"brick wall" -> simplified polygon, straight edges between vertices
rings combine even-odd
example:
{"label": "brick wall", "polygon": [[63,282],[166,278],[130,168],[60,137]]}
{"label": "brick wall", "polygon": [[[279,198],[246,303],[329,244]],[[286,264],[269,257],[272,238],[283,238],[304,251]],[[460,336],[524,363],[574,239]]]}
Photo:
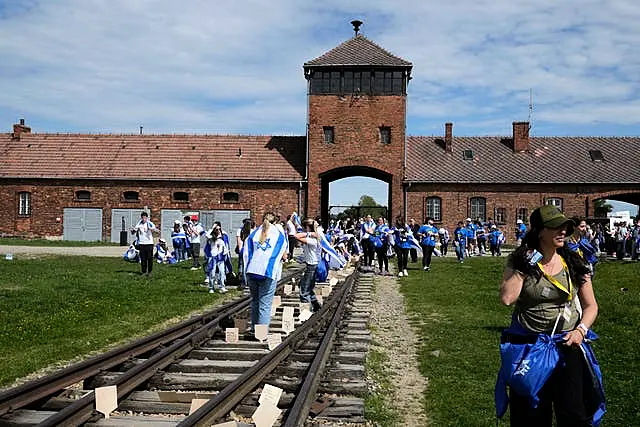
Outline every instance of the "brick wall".
{"label": "brick wall", "polygon": [[[249,210],[253,218],[260,221],[264,212],[271,211],[280,215],[282,219],[298,208],[298,183],[196,183],[190,186],[178,183],[128,182],[109,181],[103,182],[76,183],[72,181],[49,180],[13,181],[0,182],[0,196],[4,202],[0,207],[0,234],[34,237],[59,236],[63,234],[63,222],[56,222],[57,217],[63,218],[63,208],[103,208],[103,239],[108,240],[111,232],[111,210],[115,208],[142,210],[146,205],[151,211],[153,220],[159,222],[161,209],[202,210]],[[31,192],[31,215],[23,217],[18,216],[18,193],[24,191]],[[236,203],[227,203],[222,200],[223,192],[238,192],[240,201]],[[176,190],[189,193],[189,202],[177,202],[173,200],[173,194]],[[75,193],[80,190],[91,191],[91,199],[87,201],[76,200]],[[139,201],[125,201],[123,195],[124,191],[135,191],[139,193]]]}
{"label": "brick wall", "polygon": [[[310,95],[309,100],[309,126],[308,130],[309,148],[309,166],[307,212],[310,217],[320,215],[321,193],[321,180],[320,175],[337,168],[358,166],[372,168],[391,175],[392,219],[403,211],[402,189],[405,130],[406,96],[367,96]],[[334,126],[335,144],[324,143],[324,126]],[[380,140],[380,127],[389,127],[391,131],[391,144],[383,144]]]}
{"label": "brick wall", "polygon": [[561,198],[564,213],[569,217],[576,216],[580,217],[593,216],[595,200],[608,197],[615,199],[616,195],[627,194],[637,194],[640,198],[640,190],[631,187],[625,189],[620,186],[590,185],[552,185],[517,185],[513,184],[497,185],[455,184],[413,184],[409,189],[407,195],[407,219],[413,218],[420,222],[424,221],[426,214],[426,207],[425,198],[430,197],[440,197],[442,202],[442,221],[438,226],[443,226],[453,232],[459,219],[463,221],[470,216],[470,199],[474,197],[483,197],[486,201],[486,218],[493,217],[496,208],[504,208],[506,214],[505,223],[499,226],[507,238],[508,243],[514,243],[517,208],[526,208],[528,215],[536,208],[545,203],[547,198]]}

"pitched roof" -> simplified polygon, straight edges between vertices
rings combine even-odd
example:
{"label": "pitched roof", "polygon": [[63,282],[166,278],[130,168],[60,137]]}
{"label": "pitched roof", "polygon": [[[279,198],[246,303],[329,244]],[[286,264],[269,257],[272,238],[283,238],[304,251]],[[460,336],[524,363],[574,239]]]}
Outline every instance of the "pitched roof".
{"label": "pitched roof", "polygon": [[0,178],[58,178],[81,179],[123,179],[213,181],[221,180],[248,181],[298,181],[304,179],[306,149],[305,136],[178,135],[111,135],[71,134],[37,134],[22,134],[19,140],[12,140],[11,134],[0,134]]}
{"label": "pitched roof", "polygon": [[344,66],[381,66],[404,67],[412,67],[411,63],[389,52],[360,34],[359,34],[347,40],[331,50],[320,56],[312,60],[305,63],[303,67]]}
{"label": "pitched roof", "polygon": [[[409,136],[407,140],[407,181],[418,182],[475,183],[609,183],[613,184],[640,183],[640,137],[530,137],[529,151],[525,153],[515,153],[512,148],[512,139],[508,137],[454,137],[452,145],[453,153],[445,153],[442,137]],[[601,150],[604,161],[592,161],[589,150]],[[473,160],[463,160],[463,150],[473,150],[474,155]]]}

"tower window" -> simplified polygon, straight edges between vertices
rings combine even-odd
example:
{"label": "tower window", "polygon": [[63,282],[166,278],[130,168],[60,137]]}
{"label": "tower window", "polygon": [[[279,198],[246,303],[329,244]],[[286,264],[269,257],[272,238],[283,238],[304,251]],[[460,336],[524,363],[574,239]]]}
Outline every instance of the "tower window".
{"label": "tower window", "polygon": [[326,126],[324,128],[323,126],[324,138],[324,142],[327,144],[333,144],[335,143],[334,136],[334,127]]}
{"label": "tower window", "polygon": [[390,144],[391,142],[391,128],[389,127],[381,127],[379,128],[380,136],[380,141],[384,144]]}

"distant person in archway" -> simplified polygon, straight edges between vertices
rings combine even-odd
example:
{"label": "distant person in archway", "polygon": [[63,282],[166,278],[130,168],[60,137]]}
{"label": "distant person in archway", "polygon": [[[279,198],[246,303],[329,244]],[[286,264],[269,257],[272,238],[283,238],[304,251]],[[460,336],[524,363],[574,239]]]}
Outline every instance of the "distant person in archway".
{"label": "distant person in archway", "polygon": [[376,224],[372,219],[371,215],[367,215],[364,221],[361,226],[361,244],[363,252],[363,260],[365,266],[371,267],[373,262],[374,254],[375,249],[373,244],[372,237],[375,233]]}

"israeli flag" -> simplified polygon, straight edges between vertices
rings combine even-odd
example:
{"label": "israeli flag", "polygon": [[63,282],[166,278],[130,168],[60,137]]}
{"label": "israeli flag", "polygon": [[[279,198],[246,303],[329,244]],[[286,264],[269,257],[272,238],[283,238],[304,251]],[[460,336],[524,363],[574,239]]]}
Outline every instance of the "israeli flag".
{"label": "israeli flag", "polygon": [[422,257],[422,249],[419,242],[417,240],[411,232],[407,232],[407,239],[410,243],[411,245],[411,249],[416,249],[420,257],[421,255]]}
{"label": "israeli flag", "polygon": [[296,230],[299,232],[303,231],[302,230],[301,221],[299,216],[295,210],[292,214],[292,221],[296,226]]}
{"label": "israeli flag", "polygon": [[322,231],[318,231],[319,239],[320,244],[322,251],[339,264],[341,268],[345,266],[347,262],[332,246]]}

